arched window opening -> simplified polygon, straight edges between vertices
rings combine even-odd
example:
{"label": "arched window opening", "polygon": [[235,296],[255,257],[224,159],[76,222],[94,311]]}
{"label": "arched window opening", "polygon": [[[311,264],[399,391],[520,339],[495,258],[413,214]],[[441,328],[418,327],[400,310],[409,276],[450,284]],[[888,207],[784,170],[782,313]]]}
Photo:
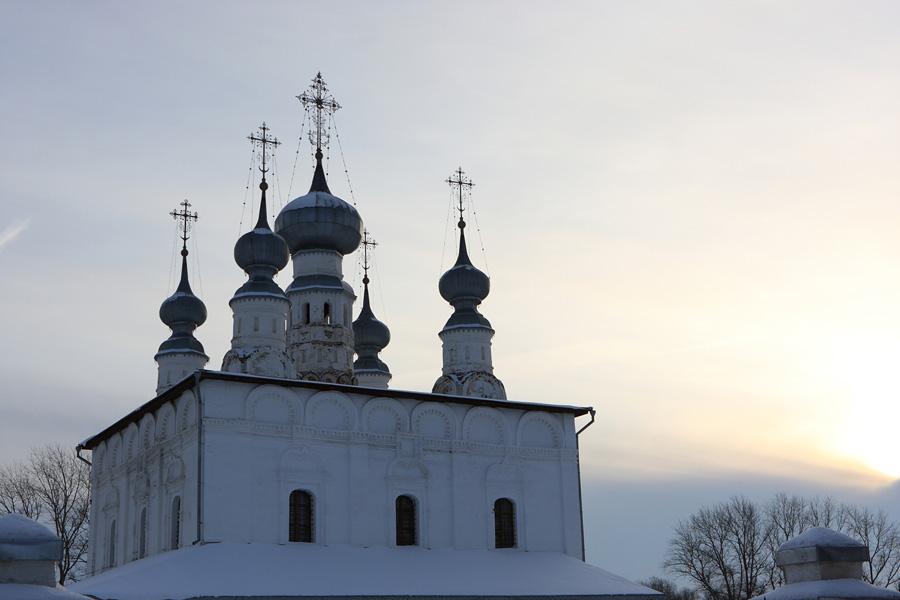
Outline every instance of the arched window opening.
{"label": "arched window opening", "polygon": [[181,516],[181,501],[180,496],[175,496],[172,501],[171,515],[170,548],[173,550],[179,548],[180,540]]}
{"label": "arched window opening", "polygon": [[310,303],[304,303],[303,308],[303,321],[302,319],[303,324],[309,324],[311,316],[310,315]]}
{"label": "arched window opening", "polygon": [[141,512],[140,519],[139,544],[139,558],[142,558],[146,556],[146,547],[147,525],[147,508],[143,507]]}
{"label": "arched window opening", "polygon": [[417,531],[416,506],[413,498],[406,495],[398,496],[395,503],[396,507],[396,546],[413,546],[417,545]]}
{"label": "arched window opening", "polygon": [[506,498],[501,498],[495,501],[494,506],[495,536],[495,548],[516,548],[515,511],[514,503]]}
{"label": "arched window opening", "polygon": [[109,531],[107,566],[111,568],[115,566],[116,546],[116,521],[112,520],[110,524]]}
{"label": "arched window opening", "polygon": [[312,495],[309,492],[301,490],[295,490],[291,492],[289,499],[289,542],[305,542],[309,543],[314,542],[314,503]]}
{"label": "arched window opening", "polygon": [[326,302],[323,308],[323,322],[326,324],[331,324],[332,320],[331,319],[331,308],[330,303]]}

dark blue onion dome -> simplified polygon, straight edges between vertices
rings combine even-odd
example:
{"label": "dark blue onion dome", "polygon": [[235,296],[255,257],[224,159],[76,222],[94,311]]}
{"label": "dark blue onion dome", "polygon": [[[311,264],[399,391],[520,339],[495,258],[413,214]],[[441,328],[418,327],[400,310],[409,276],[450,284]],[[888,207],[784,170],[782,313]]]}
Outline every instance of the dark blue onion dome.
{"label": "dark blue onion dome", "polygon": [[439,282],[439,289],[441,296],[453,306],[455,311],[444,327],[468,325],[491,327],[490,322],[478,312],[477,307],[488,295],[490,290],[490,281],[488,276],[472,265],[467,253],[466,243],[464,233],[465,222],[461,219],[459,223],[460,231],[460,243],[458,259],[453,267],[443,274]]}
{"label": "dark blue onion dome", "polygon": [[342,255],[346,255],[356,250],[361,242],[363,233],[363,225],[361,217],[355,208],[332,194],[328,187],[322,164],[322,153],[317,150],[316,157],[317,163],[311,187],[308,193],[295,199],[282,209],[275,222],[276,231],[287,243],[291,254],[304,250],[316,249],[336,251]]}
{"label": "dark blue onion dome", "polygon": [[289,260],[288,246],[283,238],[272,231],[268,224],[266,209],[266,192],[268,185],[264,177],[258,187],[262,190],[258,221],[254,229],[241,236],[235,245],[234,256],[236,262],[251,278],[236,291],[235,295],[250,294],[271,294],[283,297],[284,293],[273,280],[274,275],[286,266]]}
{"label": "dark blue onion dome", "polygon": [[188,281],[187,270],[187,250],[182,248],[182,266],[181,279],[176,292],[162,303],[159,312],[161,321],[172,329],[172,335],[159,346],[159,353],[170,352],[185,352],[192,351],[204,353],[203,345],[193,336],[193,331],[205,322],[207,317],[207,310],[204,303],[193,294]]}
{"label": "dark blue onion dome", "polygon": [[378,358],[378,353],[390,343],[390,332],[387,326],[375,317],[370,306],[368,287],[369,279],[364,277],[364,292],[363,305],[359,315],[352,325],[354,336],[354,348],[358,356],[353,368],[358,371],[369,370],[389,371],[387,365]]}

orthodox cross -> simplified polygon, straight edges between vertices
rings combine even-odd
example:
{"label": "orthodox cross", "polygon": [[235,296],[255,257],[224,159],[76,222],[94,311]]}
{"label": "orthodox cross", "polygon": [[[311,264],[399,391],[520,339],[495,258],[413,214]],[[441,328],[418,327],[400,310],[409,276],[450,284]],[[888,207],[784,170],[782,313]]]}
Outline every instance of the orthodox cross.
{"label": "orthodox cross", "polygon": [[182,233],[181,237],[183,241],[183,246],[182,253],[185,257],[187,252],[186,243],[189,237],[189,232],[193,221],[197,221],[199,217],[197,212],[191,213],[188,209],[192,206],[186,199],[179,205],[183,208],[180,212],[176,209],[169,214],[178,222],[178,228]]}
{"label": "orthodox cross", "polygon": [[363,282],[365,286],[369,283],[368,272],[369,264],[368,262],[369,248],[375,249],[373,248],[378,245],[376,241],[370,237],[367,229],[364,229],[364,234],[362,243],[363,247],[363,261],[364,275]]}
{"label": "orthodox cross", "polygon": [[[261,154],[262,166],[260,169],[264,178],[267,171],[266,164],[267,158],[271,153],[280,143],[277,139],[269,134],[270,128],[269,129],[264,121],[259,129],[259,135],[252,134],[247,138],[253,143],[254,147],[261,147]],[[270,152],[268,146],[272,147]]]}
{"label": "orthodox cross", "polygon": [[342,107],[336,102],[326,86],[320,72],[319,72],[307,91],[297,97],[301,102],[308,113],[311,109],[315,111],[311,117],[315,129],[310,129],[309,134],[310,142],[316,146],[318,153],[323,147],[323,143],[327,145],[329,137],[326,127],[328,118]]}
{"label": "orthodox cross", "polygon": [[463,217],[464,207],[463,201],[464,193],[470,193],[471,189],[475,185],[470,178],[466,177],[464,171],[459,167],[446,181],[450,186],[452,190],[458,190],[458,209],[460,217],[459,227],[464,229],[465,225]]}

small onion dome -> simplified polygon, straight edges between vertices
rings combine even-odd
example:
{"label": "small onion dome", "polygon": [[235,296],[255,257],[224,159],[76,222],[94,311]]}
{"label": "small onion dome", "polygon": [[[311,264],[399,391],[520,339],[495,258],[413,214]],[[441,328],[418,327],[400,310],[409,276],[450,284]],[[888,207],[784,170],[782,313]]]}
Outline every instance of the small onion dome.
{"label": "small onion dome", "polygon": [[439,289],[441,296],[453,306],[455,310],[444,327],[461,326],[481,326],[491,328],[490,322],[478,312],[477,307],[488,295],[490,290],[490,281],[488,276],[472,265],[467,253],[464,231],[464,223],[460,221],[461,231],[459,255],[456,264],[444,274],[439,281]]}
{"label": "small onion dome", "polygon": [[273,279],[276,273],[285,267],[290,259],[287,245],[283,238],[272,231],[268,224],[266,209],[266,191],[268,187],[264,177],[259,186],[262,191],[258,221],[254,229],[240,237],[235,246],[234,253],[235,262],[248,274],[249,279],[236,291],[236,295],[266,295],[284,297],[284,293]]}
{"label": "small onion dome", "polygon": [[376,318],[373,313],[370,306],[368,287],[368,278],[364,279],[364,296],[362,309],[358,317],[353,323],[353,328],[355,347],[358,351],[362,348],[374,348],[379,351],[386,347],[390,341],[390,332],[387,326]]}
{"label": "small onion dome", "polygon": [[192,331],[204,323],[207,317],[207,310],[204,303],[194,295],[190,287],[187,276],[187,250],[182,249],[182,267],[181,280],[176,292],[162,303],[159,312],[160,319],[173,330],[173,335],[160,346],[159,352],[180,350],[185,351],[193,350],[203,353],[202,344],[193,337]]}
{"label": "small onion dome", "polygon": [[460,245],[458,258],[454,266],[441,277],[439,283],[439,290],[442,297],[452,305],[456,301],[465,299],[478,304],[488,296],[490,289],[490,281],[488,276],[472,265],[467,253],[464,230],[461,230]]}
{"label": "small onion dome", "polygon": [[291,254],[304,250],[333,250],[343,255],[349,254],[357,249],[363,237],[363,225],[361,217],[355,208],[332,194],[328,188],[323,169],[320,152],[318,152],[316,169],[311,187],[308,193],[295,199],[282,209],[276,220],[276,231],[287,243]]}
{"label": "small onion dome", "polygon": [[235,246],[234,257],[238,266],[248,273],[255,267],[263,267],[267,270],[274,269],[272,276],[288,264],[289,256],[287,244],[282,237],[274,233],[269,226],[267,221],[265,191],[269,187],[264,178],[259,186],[262,191],[262,195],[258,221],[254,229],[241,236]]}

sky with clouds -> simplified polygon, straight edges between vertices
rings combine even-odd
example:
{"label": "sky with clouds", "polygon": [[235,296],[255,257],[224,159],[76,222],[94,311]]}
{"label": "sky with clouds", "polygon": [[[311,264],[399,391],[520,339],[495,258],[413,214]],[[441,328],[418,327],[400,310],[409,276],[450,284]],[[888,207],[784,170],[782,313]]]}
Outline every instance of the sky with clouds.
{"label": "sky with clouds", "polygon": [[[588,561],[635,579],[655,574],[673,525],[698,507],[740,492],[762,501],[774,492],[835,495],[840,500],[884,505],[900,517],[900,453],[897,449],[900,337],[900,5],[890,2],[638,2],[56,2],[0,3],[2,141],[0,239],[0,418],[0,459],[19,459],[33,446],[54,441],[75,444],[152,397],[157,373],[152,356],[168,334],[156,311],[174,288],[176,229],[168,213],[186,198],[201,215],[191,245],[192,280],[211,314],[198,333],[216,370],[231,340],[229,298],[245,277],[232,260],[232,245],[250,223],[256,195],[248,180],[251,150],[247,137],[265,120],[280,141],[272,190],[273,211],[306,191],[312,169],[307,142],[298,143],[304,114],[296,97],[321,70],[341,108],[329,165],[331,191],[356,205],[378,243],[372,275],[374,311],[392,330],[392,343],[381,355],[394,372],[393,389],[428,390],[441,371],[438,332],[451,310],[437,293],[437,279],[453,260],[448,176],[459,165],[474,179],[473,261],[492,276],[492,292],[481,308],[495,327],[494,368],[513,400],[594,406],[598,421],[581,436]],[[359,290],[361,275],[356,255],[345,259],[345,278]]]}

